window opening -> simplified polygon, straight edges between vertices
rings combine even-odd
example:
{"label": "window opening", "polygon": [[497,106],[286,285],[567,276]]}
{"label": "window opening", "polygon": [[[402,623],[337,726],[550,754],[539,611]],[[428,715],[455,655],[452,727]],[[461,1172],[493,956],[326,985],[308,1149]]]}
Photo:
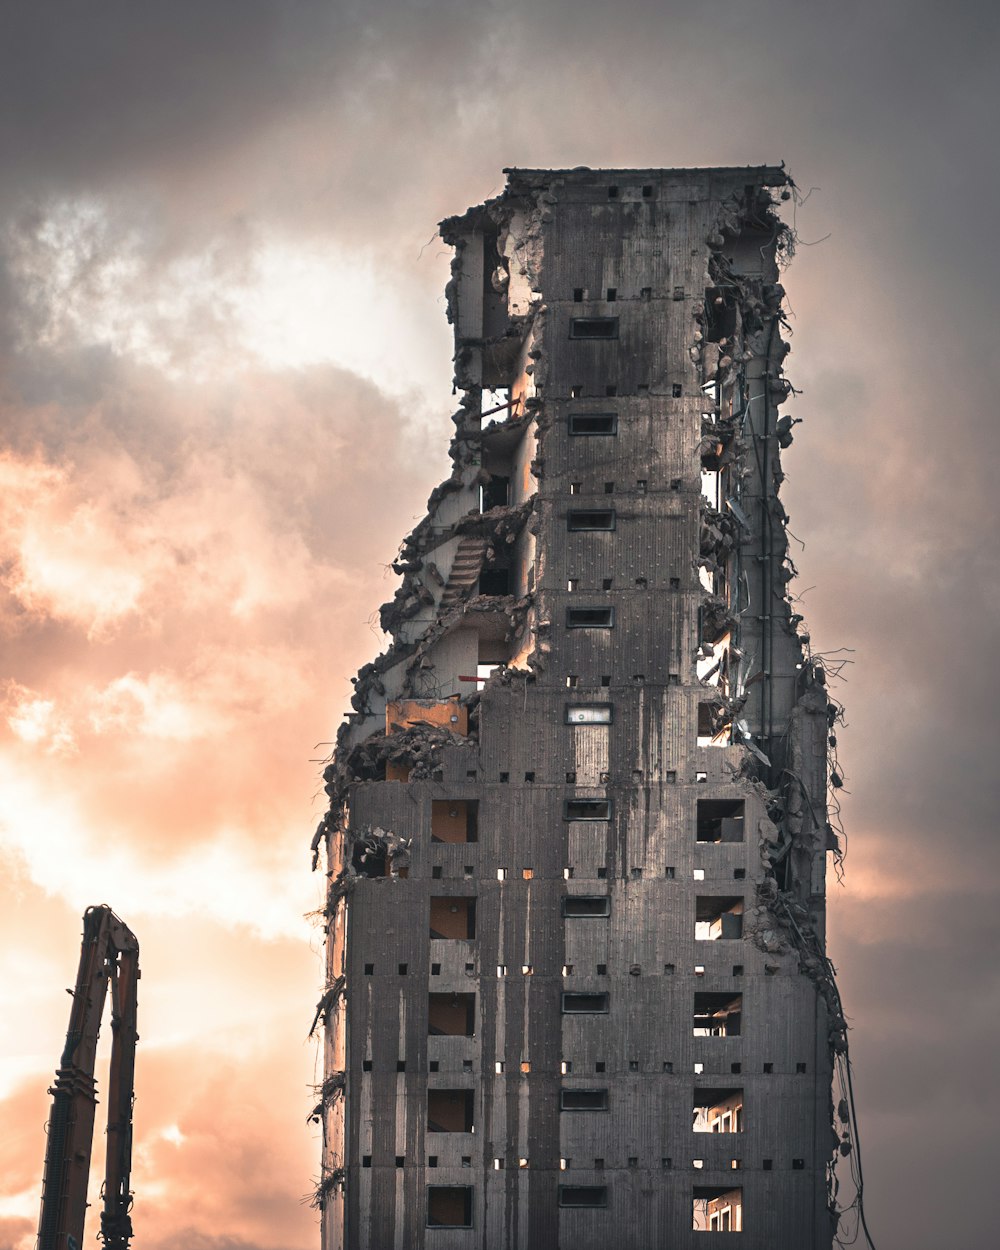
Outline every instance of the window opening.
{"label": "window opening", "polygon": [[562,992],[562,1013],[567,1014],[606,1014],[609,1010],[609,996],[608,992],[600,993],[572,992]]}
{"label": "window opening", "polygon": [[742,1231],[742,1188],[695,1186],[693,1190],[693,1227],[694,1231],[738,1232]]}
{"label": "window opening", "polygon": [[470,1186],[427,1186],[427,1227],[446,1227],[469,1228],[473,1227],[473,1208],[474,1188]]}
{"label": "window opening", "polygon": [[619,317],[573,317],[570,322],[570,339],[605,340],[617,339],[619,330]]}
{"label": "window opening", "polygon": [[429,934],[432,939],[461,940],[474,939],[476,935],[476,898],[469,897],[432,896],[430,900],[430,927]]}
{"label": "window opening", "polygon": [[696,896],[695,939],[701,941],[732,940],[742,938],[744,902],[742,896]]}
{"label": "window opening", "polygon": [[571,629],[576,628],[611,629],[614,624],[614,607],[595,607],[591,608],[566,608],[566,627]]}
{"label": "window opening", "polygon": [[567,514],[567,531],[574,532],[613,531],[616,527],[616,515],[614,509],[572,509]]}
{"label": "window opening", "polygon": [[475,1028],[475,993],[448,993],[429,993],[428,998],[428,1031],[430,1036],[474,1036]]}
{"label": "window opening", "polygon": [[617,435],[617,414],[609,413],[581,413],[579,414],[570,414],[568,422],[569,434],[573,436],[592,436]]}
{"label": "window opening", "polygon": [[726,1037],[739,1036],[741,1032],[742,994],[732,994],[728,992],[703,991],[695,993],[692,1026],[693,1035],[701,1037]]}
{"label": "window opening", "polygon": [[592,896],[568,895],[563,898],[562,905],[562,912],[564,917],[606,917],[610,915],[610,898],[606,896]]}
{"label": "window opening", "polygon": [[716,702],[698,702],[697,746],[702,747],[728,747],[731,741],[731,717],[723,704]]}
{"label": "window opening", "polygon": [[608,821],[611,816],[611,801],[607,799],[566,799],[564,803],[564,819],[576,821]]}
{"label": "window opening", "polygon": [[475,843],[478,839],[478,800],[452,800],[432,800],[431,809],[431,841],[442,843]]}
{"label": "window opening", "polygon": [[743,1088],[719,1088],[697,1087],[694,1089],[693,1108],[693,1132],[698,1133],[735,1133],[743,1131]]}
{"label": "window opening", "polygon": [[474,1129],[474,1091],[470,1089],[429,1089],[427,1096],[427,1131],[431,1133],[472,1133]]}
{"label": "window opening", "polygon": [[608,725],[612,723],[613,712],[611,703],[594,703],[590,704],[566,704],[564,708],[564,715],[565,723],[576,725]]}
{"label": "window opening", "polygon": [[697,830],[696,837],[698,842],[719,843],[729,843],[742,842],[744,838],[744,825],[745,801],[739,800],[699,799],[697,803]]}

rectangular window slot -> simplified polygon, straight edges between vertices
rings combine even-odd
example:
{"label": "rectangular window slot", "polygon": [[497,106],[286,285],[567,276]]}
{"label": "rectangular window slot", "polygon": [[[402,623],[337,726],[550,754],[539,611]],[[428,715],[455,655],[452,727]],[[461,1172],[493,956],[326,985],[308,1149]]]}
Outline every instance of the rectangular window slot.
{"label": "rectangular window slot", "polygon": [[592,896],[568,895],[562,899],[562,913],[564,917],[606,917],[610,915],[610,898],[606,896]]}
{"label": "rectangular window slot", "polygon": [[563,992],[562,997],[562,1013],[567,1014],[606,1014],[609,1010],[609,993]]}
{"label": "rectangular window slot", "polygon": [[433,1133],[470,1133],[474,1131],[474,1106],[475,1092],[470,1089],[430,1089],[427,1095],[427,1131]]}
{"label": "rectangular window slot", "polygon": [[697,828],[696,837],[698,842],[719,843],[735,843],[744,841],[744,824],[745,804],[743,800],[728,800],[706,799],[697,801]]}
{"label": "rectangular window slot", "polygon": [[475,843],[478,839],[478,800],[436,799],[431,802],[431,841],[441,843]]}
{"label": "rectangular window slot", "polygon": [[564,711],[565,723],[575,725],[610,725],[612,721],[612,703],[596,703],[594,704],[566,704]]}
{"label": "rectangular window slot", "polygon": [[697,1133],[737,1133],[743,1131],[743,1090],[739,1088],[711,1088],[695,1087],[694,1092],[693,1117],[693,1131]]}
{"label": "rectangular window slot", "polygon": [[611,340],[618,338],[619,322],[619,317],[575,317],[570,320],[570,339]]}
{"label": "rectangular window slot", "polygon": [[701,941],[733,940],[742,938],[744,902],[742,896],[700,896],[696,897],[695,939]]}
{"label": "rectangular window slot", "polygon": [[559,1207],[594,1208],[606,1208],[608,1204],[607,1186],[581,1186],[559,1185]]}
{"label": "rectangular window slot", "polygon": [[564,820],[573,821],[608,821],[611,817],[611,801],[607,799],[569,799],[564,801]]}
{"label": "rectangular window slot", "polygon": [[606,302],[616,302],[617,298],[617,288],[607,288],[606,293]]}
{"label": "rectangular window slot", "polygon": [[474,939],[476,935],[476,899],[471,897],[458,897],[432,896],[430,900],[430,927],[429,934],[432,939],[458,939],[463,940]]}
{"label": "rectangular window slot", "polygon": [[444,993],[429,993],[428,998],[428,1033],[432,1036],[475,1036],[475,993]]}
{"label": "rectangular window slot", "polygon": [[578,303],[583,301],[585,297],[585,289],[581,288],[574,288],[573,295],[573,300]]}
{"label": "rectangular window slot", "polygon": [[695,993],[692,1026],[693,1035],[701,1037],[728,1037],[739,1036],[741,1032],[742,1002],[743,998],[742,994],[734,994],[724,991],[704,991]]}
{"label": "rectangular window slot", "polygon": [[609,1097],[607,1089],[562,1089],[560,1093],[560,1111],[607,1111],[609,1106]]}
{"label": "rectangular window slot", "polygon": [[594,607],[592,608],[566,608],[566,627],[570,629],[578,628],[603,629],[612,629],[614,624],[614,607]]}
{"label": "rectangular window slot", "polygon": [[694,1186],[693,1191],[693,1231],[730,1232],[742,1232],[742,1188],[728,1188],[724,1186]]}
{"label": "rectangular window slot", "polygon": [[427,1186],[427,1226],[447,1228],[473,1228],[473,1210],[474,1186]]}
{"label": "rectangular window slot", "polygon": [[612,436],[617,434],[617,414],[611,413],[579,413],[570,415],[568,420],[569,434],[573,436]]}
{"label": "rectangular window slot", "polygon": [[616,526],[616,515],[614,509],[575,509],[568,512],[567,517],[567,529],[571,532],[613,531]]}

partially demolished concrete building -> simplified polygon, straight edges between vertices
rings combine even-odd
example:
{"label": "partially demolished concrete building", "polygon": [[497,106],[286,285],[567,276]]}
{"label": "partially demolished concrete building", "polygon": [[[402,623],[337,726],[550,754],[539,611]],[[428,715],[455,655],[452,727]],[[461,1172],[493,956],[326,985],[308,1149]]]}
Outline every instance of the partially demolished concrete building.
{"label": "partially demolished concrete building", "polygon": [[328,872],[328,980],[315,1023],[325,1025],[326,1077],[316,1115],[324,1125],[323,1250],[438,1249],[684,1250],[738,1232],[745,1250],[829,1250],[835,1226],[827,1169],[838,1142],[831,1124],[831,1072],[845,1029],[824,946],[825,859],[836,842],[827,819],[828,743],[838,711],[788,594],[787,518],[777,495],[793,421],[778,410],[791,389],[783,374],[781,265],[794,240],[776,211],[792,185],[782,168],[687,170],[511,170],[502,196],[441,224],[455,255],[448,298],[460,402],[451,449],[453,468],[393,564],[403,582],[381,616],[392,645],[357,675],[353,707],[325,776],[331,805],[313,843]]}

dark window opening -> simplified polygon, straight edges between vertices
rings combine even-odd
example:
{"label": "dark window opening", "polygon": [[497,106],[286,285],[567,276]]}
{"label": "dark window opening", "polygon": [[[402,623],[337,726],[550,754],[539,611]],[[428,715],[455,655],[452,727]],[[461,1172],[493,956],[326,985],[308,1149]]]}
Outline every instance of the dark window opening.
{"label": "dark window opening", "polygon": [[619,187],[616,185],[610,185],[608,188],[608,199],[614,199],[619,197]]}
{"label": "dark window opening", "polygon": [[429,993],[428,998],[428,1034],[434,1036],[473,1036],[475,1031],[475,993],[449,993]]}
{"label": "dark window opening", "polygon": [[619,317],[573,317],[570,322],[570,337],[574,339],[609,340],[618,338],[619,324]]}
{"label": "dark window opening", "polygon": [[354,843],[352,854],[352,867],[357,875],[368,878],[378,878],[390,876],[389,856],[385,842],[372,839],[362,839]]}
{"label": "dark window opening", "polygon": [[580,413],[570,415],[568,421],[569,434],[574,436],[581,435],[615,435],[617,431],[617,414],[611,413]]}
{"label": "dark window opening", "polygon": [[607,1111],[609,1106],[609,1095],[607,1089],[562,1089],[560,1095],[560,1110],[567,1111]]}
{"label": "dark window opening", "polygon": [[606,1208],[608,1204],[607,1186],[581,1186],[559,1185],[559,1203],[560,1207]]}
{"label": "dark window opening", "polygon": [[405,1156],[395,1156],[395,1166],[398,1168],[403,1168],[405,1164]]}
{"label": "dark window opening", "polygon": [[562,1013],[567,1014],[606,1014],[609,1010],[609,993],[563,992],[562,997]]}
{"label": "dark window opening", "polygon": [[362,1168],[370,1168],[372,1161],[372,1155],[363,1155],[362,1158]]}
{"label": "dark window opening", "polygon": [[742,896],[696,896],[695,939],[701,941],[730,940],[742,938],[744,902]]}
{"label": "dark window opening", "polygon": [[617,288],[607,288],[606,295],[606,302],[616,302],[617,298]]}
{"label": "dark window opening", "polygon": [[432,800],[431,823],[431,841],[442,843],[475,843],[478,837],[478,800],[450,800]]}
{"label": "dark window opening", "polygon": [[737,313],[737,302],[734,288],[709,287],[705,292],[705,337],[707,341],[716,342],[731,338],[736,333]]}
{"label": "dark window opening", "polygon": [[567,514],[567,528],[569,532],[611,531],[616,528],[616,514],[614,509],[572,509]]}
{"label": "dark window opening", "polygon": [[705,991],[695,993],[692,1023],[694,1036],[707,1037],[726,1037],[739,1036],[741,1032],[742,994],[732,994],[728,992]]}
{"label": "dark window opening", "polygon": [[436,896],[430,898],[430,929],[429,934],[432,939],[474,939],[476,935],[476,899],[472,897],[452,897]]}
{"label": "dark window opening", "polygon": [[569,799],[564,801],[564,819],[576,821],[608,821],[611,816],[611,801],[607,799]]}
{"label": "dark window opening", "polygon": [[474,1106],[475,1092],[470,1089],[430,1089],[427,1095],[427,1131],[433,1133],[470,1133],[474,1131]]}
{"label": "dark window opening", "polygon": [[505,596],[511,593],[511,568],[492,567],[482,569],[479,576],[478,585],[479,594],[486,596]]}
{"label": "dark window opening", "polygon": [[564,710],[565,723],[577,725],[608,725],[612,723],[613,715],[613,705],[609,703],[597,703],[593,704],[566,704]]}
{"label": "dark window opening", "polygon": [[735,843],[744,841],[744,820],[745,804],[743,800],[723,800],[707,799],[697,801],[697,841],[712,843]]}
{"label": "dark window opening", "polygon": [[678,398],[682,397],[683,392],[681,383],[672,383],[672,398]]}
{"label": "dark window opening", "polygon": [[727,1232],[742,1232],[742,1188],[694,1186],[693,1191],[693,1230],[698,1231]]}
{"label": "dark window opening", "polygon": [[618,389],[616,384],[608,384],[605,388],[605,397],[616,397]]}
{"label": "dark window opening", "polygon": [[574,288],[573,293],[573,300],[578,303],[583,301],[585,297],[585,292],[583,288]]}
{"label": "dark window opening", "polygon": [[473,1206],[474,1188],[470,1186],[427,1186],[427,1226],[432,1227],[450,1227],[469,1228],[473,1227]]}
{"label": "dark window opening", "polygon": [[698,703],[697,746],[729,746],[731,737],[731,718],[722,703],[708,701]]}
{"label": "dark window opening", "polygon": [[490,475],[489,481],[482,487],[481,504],[481,510],[485,512],[497,507],[506,507],[510,500],[510,477],[498,475]]}
{"label": "dark window opening", "polygon": [[591,628],[612,629],[614,624],[614,607],[596,607],[592,608],[566,608],[566,628]]}
{"label": "dark window opening", "polygon": [[562,901],[562,913],[564,917],[606,917],[610,915],[610,898],[606,896],[592,896],[570,895],[564,897]]}
{"label": "dark window opening", "polygon": [[694,1091],[693,1108],[693,1131],[697,1133],[735,1133],[743,1131],[743,1088],[700,1088],[696,1087]]}
{"label": "dark window opening", "polygon": [[652,185],[642,185],[642,194],[643,198],[652,198],[653,193],[653,189]]}

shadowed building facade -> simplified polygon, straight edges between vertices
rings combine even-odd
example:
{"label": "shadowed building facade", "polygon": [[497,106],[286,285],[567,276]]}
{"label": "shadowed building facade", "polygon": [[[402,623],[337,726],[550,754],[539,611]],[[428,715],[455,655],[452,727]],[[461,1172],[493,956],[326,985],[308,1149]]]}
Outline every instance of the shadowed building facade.
{"label": "shadowed building facade", "polygon": [[456,254],[448,294],[460,402],[451,449],[453,468],[394,563],[402,585],[381,615],[391,646],[358,674],[353,706],[325,775],[331,804],[313,845],[328,869],[328,981],[316,1015],[325,1028],[324,1155],[320,1189],[324,1250],[472,1250],[684,1249],[737,1233],[744,1250],[828,1250],[833,1232],[826,1172],[832,1151],[830,1076],[844,1026],[824,949],[825,855],[836,847],[827,819],[827,740],[838,711],[788,597],[787,519],[778,497],[782,450],[791,442],[778,268],[793,240],[775,211],[791,183],[781,168],[687,170],[510,170],[504,194],[441,225]]}

